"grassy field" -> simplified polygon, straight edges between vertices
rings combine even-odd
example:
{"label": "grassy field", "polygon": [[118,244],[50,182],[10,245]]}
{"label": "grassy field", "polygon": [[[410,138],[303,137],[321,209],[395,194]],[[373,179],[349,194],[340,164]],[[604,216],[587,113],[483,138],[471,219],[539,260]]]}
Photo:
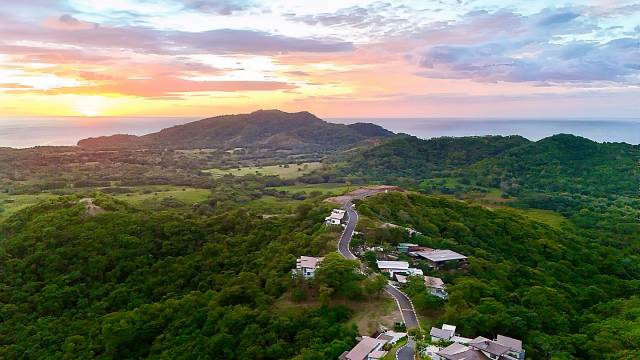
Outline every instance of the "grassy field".
{"label": "grassy field", "polygon": [[[118,194],[112,196],[136,206],[147,207],[157,207],[162,199],[170,197],[175,199],[189,206],[195,203],[207,200],[210,196],[210,191],[206,189],[201,189],[185,187],[169,186],[162,185],[160,186],[150,186],[130,187],[133,192],[125,194]],[[59,196],[51,193],[44,193],[29,195],[11,195],[0,193],[0,221],[5,218],[24,208],[34,205],[43,200],[53,198]],[[84,191],[88,192],[92,189],[77,189],[81,192]]]}
{"label": "grassy field", "polygon": [[131,188],[138,190],[133,193],[115,195],[115,197],[136,206],[141,206],[145,207],[154,205],[164,198],[173,198],[188,205],[207,200],[210,196],[211,192],[206,189],[201,189],[185,187],[167,186],[159,186],[155,187],[151,186],[145,187],[135,187]]}
{"label": "grassy field", "polygon": [[324,183],[322,184],[302,184],[287,186],[275,187],[276,190],[285,191],[291,193],[297,193],[302,192],[309,193],[315,191],[321,192],[326,195],[341,195],[349,191],[353,190],[357,188],[357,186],[351,185],[347,185],[343,183]]}
{"label": "grassy field", "polygon": [[11,215],[16,212],[24,208],[35,204],[43,200],[51,198],[57,196],[49,193],[44,193],[32,195],[11,195],[0,193],[0,220]]}
{"label": "grassy field", "polygon": [[515,209],[520,213],[534,220],[559,228],[565,225],[571,224],[567,218],[560,214],[556,212],[548,210],[534,209]]}
{"label": "grassy field", "polygon": [[319,162],[309,162],[309,163],[280,165],[276,165],[259,167],[246,167],[230,169],[214,169],[204,170],[215,176],[221,176],[229,174],[236,176],[240,176],[252,174],[263,175],[275,175],[285,179],[295,179],[314,170],[318,169],[323,165]]}

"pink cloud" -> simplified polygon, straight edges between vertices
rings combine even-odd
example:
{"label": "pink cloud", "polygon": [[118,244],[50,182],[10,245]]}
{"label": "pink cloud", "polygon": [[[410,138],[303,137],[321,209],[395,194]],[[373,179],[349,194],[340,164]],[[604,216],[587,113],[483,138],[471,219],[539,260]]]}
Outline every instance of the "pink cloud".
{"label": "pink cloud", "polygon": [[195,81],[171,77],[143,79],[138,80],[127,79],[115,81],[108,81],[101,84],[85,86],[69,87],[63,87],[42,91],[46,94],[81,94],[85,95],[116,94],[142,97],[155,98],[168,96],[173,97],[177,94],[192,92],[203,92],[216,91],[223,92],[246,91],[267,91],[291,89],[295,87],[288,83],[273,81]]}
{"label": "pink cloud", "polygon": [[99,24],[91,22],[81,21],[69,14],[65,14],[59,17],[51,17],[46,19],[43,24],[44,27],[49,29],[66,31],[83,30],[95,29],[99,27]]}

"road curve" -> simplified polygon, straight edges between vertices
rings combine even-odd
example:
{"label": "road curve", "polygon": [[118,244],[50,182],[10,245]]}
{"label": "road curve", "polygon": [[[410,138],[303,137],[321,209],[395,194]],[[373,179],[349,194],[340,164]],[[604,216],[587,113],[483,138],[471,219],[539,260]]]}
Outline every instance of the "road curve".
{"label": "road curve", "polygon": [[[350,250],[349,246],[356,226],[358,221],[358,215],[354,208],[353,204],[350,201],[344,204],[344,208],[347,213],[347,223],[339,240],[338,249],[341,255],[347,259],[356,260],[358,259]],[[385,291],[395,299],[398,306],[407,329],[414,328],[419,328],[419,323],[411,302],[405,294],[390,284],[385,285]]]}
{"label": "road curve", "polygon": [[415,358],[415,350],[416,344],[414,340],[410,338],[404,346],[399,349],[396,353],[396,359],[399,360],[414,360]]}
{"label": "road curve", "polygon": [[349,245],[355,230],[356,225],[358,221],[358,215],[354,208],[353,204],[349,202],[345,204],[344,209],[346,210],[348,219],[347,224],[342,234],[339,242],[338,249],[341,255],[347,259],[353,260],[357,259],[355,255],[350,251]]}

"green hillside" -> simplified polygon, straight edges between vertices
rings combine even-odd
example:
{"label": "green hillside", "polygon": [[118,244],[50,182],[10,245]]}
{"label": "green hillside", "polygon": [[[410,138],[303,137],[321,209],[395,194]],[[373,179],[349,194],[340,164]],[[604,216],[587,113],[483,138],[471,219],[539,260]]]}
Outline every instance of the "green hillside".
{"label": "green hillside", "polygon": [[517,192],[521,189],[538,192],[566,192],[589,195],[606,196],[611,194],[637,196],[640,183],[640,146],[620,143],[598,143],[577,136],[560,134],[510,150],[494,158],[485,159],[471,167],[468,176],[485,185],[498,186]]}
{"label": "green hillside", "polygon": [[348,322],[352,312],[344,307],[314,307],[288,311],[274,311],[274,302],[288,289],[297,254],[316,255],[333,249],[333,236],[314,224],[321,223],[326,209],[308,207],[290,217],[275,217],[267,219],[250,215],[246,210],[232,210],[210,217],[199,217],[187,211],[150,212],[132,209],[125,203],[106,196],[99,196],[93,201],[106,211],[95,216],[88,216],[76,197],[65,197],[47,201],[14,214],[3,223],[0,236],[0,359],[80,359],[91,358],[116,359],[208,357],[231,359],[285,359],[294,358],[333,359],[353,345],[356,331]]}
{"label": "green hillside", "polygon": [[[451,249],[470,257],[468,270],[434,272],[448,283],[449,300],[444,304],[444,315],[437,321],[456,325],[463,336],[473,337],[480,335],[492,338],[498,333],[522,339],[529,359],[596,359],[629,359],[640,353],[640,307],[636,295],[640,293],[640,239],[637,233],[631,245],[610,239],[608,235],[586,234],[579,228],[567,224],[560,228],[541,223],[509,210],[492,210],[464,202],[415,194],[390,193],[371,198],[357,205],[362,217],[414,228],[423,234],[409,239],[392,234],[383,235],[380,230],[364,229],[366,241],[389,242],[409,241],[429,247]],[[420,292],[415,292],[414,301],[418,311],[433,311],[433,303]]]}
{"label": "green hillside", "polygon": [[500,154],[507,150],[526,144],[528,140],[518,136],[501,137],[503,136],[467,137],[460,138],[446,137],[424,140],[414,137],[404,136],[392,139],[372,148],[360,152],[350,157],[347,162],[348,171],[359,175],[382,180],[400,177],[421,179],[422,178],[437,177],[442,174],[473,164],[483,159]]}
{"label": "green hillside", "polygon": [[424,140],[413,137],[394,138],[379,145],[349,156],[343,168],[344,173],[379,181],[415,180],[445,177],[458,177],[466,184],[498,188],[509,194],[518,194],[523,192],[565,192],[595,196],[621,195],[637,196],[640,183],[640,146],[621,143],[598,143],[577,136],[560,134],[533,143],[519,136],[504,137],[498,136],[451,138],[447,137]]}

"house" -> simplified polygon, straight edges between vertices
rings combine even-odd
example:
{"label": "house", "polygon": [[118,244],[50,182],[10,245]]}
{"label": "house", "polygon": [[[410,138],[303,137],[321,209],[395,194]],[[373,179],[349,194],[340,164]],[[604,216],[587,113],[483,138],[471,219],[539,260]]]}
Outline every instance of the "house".
{"label": "house", "polygon": [[509,348],[509,350],[506,355],[507,358],[510,359],[524,360],[525,356],[525,352],[522,346],[522,341],[520,340],[501,335],[497,335],[495,342]]}
{"label": "house", "polygon": [[389,273],[392,278],[397,274],[402,274],[410,276],[423,276],[423,270],[415,268],[410,268],[408,262],[404,261],[389,261],[377,260],[377,266],[382,272]]}
{"label": "house", "polygon": [[458,263],[466,261],[467,257],[451,250],[443,250],[438,249],[431,251],[425,251],[413,252],[414,255],[427,260],[430,266],[434,268],[438,268],[445,264],[445,263],[454,262]]}
{"label": "house", "polygon": [[480,336],[472,340],[468,345],[472,348],[481,351],[491,359],[510,360],[524,360],[525,356],[525,352],[522,348],[522,341],[505,336],[499,335],[494,341]]}
{"label": "house", "polygon": [[393,277],[394,273],[402,273],[404,274],[408,272],[409,267],[409,263],[405,261],[386,261],[378,260],[377,263],[378,268],[383,272],[389,273]]}
{"label": "house", "polygon": [[296,261],[296,269],[293,270],[293,275],[298,276],[302,275],[305,279],[309,279],[315,277],[315,272],[317,268],[324,258],[318,257],[300,256]]}
{"label": "house", "polygon": [[383,346],[387,343],[387,340],[374,338],[366,336],[364,336],[356,346],[352,350],[347,353],[342,355],[339,359],[348,360],[378,360],[384,357],[387,352],[383,350]]}
{"label": "house", "polygon": [[430,357],[435,360],[490,360],[492,359],[481,351],[458,343],[454,343],[439,351],[434,356]]}
{"label": "house", "polygon": [[445,324],[443,324],[441,328],[432,327],[430,331],[431,341],[433,342],[446,341],[450,341],[455,335],[456,326]]}
{"label": "house", "polygon": [[331,213],[328,217],[325,218],[325,223],[328,225],[341,225],[346,213],[346,211],[341,209],[333,209]]}
{"label": "house", "polygon": [[445,285],[442,279],[435,277],[428,276],[424,276],[425,285],[429,293],[442,299],[447,299],[448,295],[445,289]]}
{"label": "house", "polygon": [[459,336],[455,334],[456,327],[451,325],[444,324],[441,329],[433,327],[430,333],[432,342],[437,342],[444,341],[453,343],[441,350],[436,351],[434,348],[428,349],[427,354],[431,359],[438,360],[465,360],[469,359],[486,360],[525,360],[525,352],[522,347],[522,341],[501,335],[498,335],[496,339],[492,340],[479,336],[474,339],[470,339]]}

